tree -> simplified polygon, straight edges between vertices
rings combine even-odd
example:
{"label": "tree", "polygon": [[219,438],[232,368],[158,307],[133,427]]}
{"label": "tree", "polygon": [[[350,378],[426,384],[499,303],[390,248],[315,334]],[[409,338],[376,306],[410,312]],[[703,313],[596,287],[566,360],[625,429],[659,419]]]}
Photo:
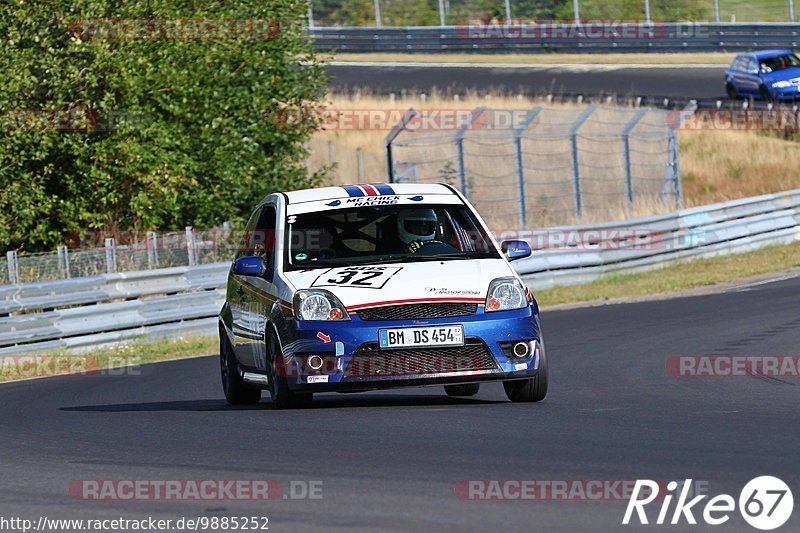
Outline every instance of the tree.
{"label": "tree", "polygon": [[0,108],[3,120],[0,130],[0,246],[47,249],[88,231],[144,230],[174,228],[189,224],[204,228],[229,220],[242,220],[267,193],[310,185],[302,163],[303,145],[314,128],[292,128],[276,118],[288,112],[311,116],[325,90],[326,78],[304,31],[307,4],[290,0],[203,0],[183,1],[135,0],[17,0],[0,5]]}

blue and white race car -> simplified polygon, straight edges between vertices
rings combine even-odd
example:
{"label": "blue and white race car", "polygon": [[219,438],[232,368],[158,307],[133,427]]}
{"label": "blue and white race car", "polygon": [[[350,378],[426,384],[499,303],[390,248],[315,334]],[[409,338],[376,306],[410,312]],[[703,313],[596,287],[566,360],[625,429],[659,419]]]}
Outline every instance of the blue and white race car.
{"label": "blue and white race car", "polygon": [[271,194],[258,205],[245,228],[245,237],[234,258],[228,280],[226,300],[219,318],[221,376],[225,395],[230,404],[256,403],[266,388],[278,409],[310,405],[314,393],[360,391],[408,386],[443,385],[448,396],[469,396],[477,393],[481,382],[501,380],[510,401],[537,402],[547,394],[547,362],[537,303],[508,262],[531,255],[530,245],[523,241],[507,241],[499,246],[474,208],[457,190],[444,184],[361,184]]}

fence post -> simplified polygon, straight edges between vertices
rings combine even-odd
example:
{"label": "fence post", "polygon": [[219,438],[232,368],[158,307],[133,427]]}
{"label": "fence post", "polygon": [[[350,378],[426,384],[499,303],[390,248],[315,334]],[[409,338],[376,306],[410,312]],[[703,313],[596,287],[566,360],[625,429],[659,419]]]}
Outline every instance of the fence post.
{"label": "fence post", "polygon": [[57,247],[57,253],[60,271],[63,279],[70,279],[70,268],[68,247],[65,245],[61,245]]}
{"label": "fence post", "polygon": [[365,183],[364,171],[363,162],[363,151],[361,147],[356,148],[357,166],[357,173],[358,183]]}
{"label": "fence post", "polygon": [[651,24],[651,11],[650,0],[644,0],[645,2],[645,19],[647,24]]}
{"label": "fence post", "polygon": [[788,0],[789,2],[789,12],[790,22],[795,22],[795,15],[794,0]]}
{"label": "fence post", "polygon": [[18,261],[17,252],[13,250],[7,252],[7,264],[9,283],[12,284],[19,283],[19,278]]}
{"label": "fence post", "polygon": [[443,27],[446,25],[445,15],[444,0],[439,0],[438,3],[440,26]]}
{"label": "fence post", "polygon": [[185,233],[187,252],[188,262],[189,266],[194,266],[196,263],[196,251],[193,228],[192,226],[185,226]]}
{"label": "fence post", "polygon": [[411,107],[403,116],[399,123],[395,125],[386,137],[384,141],[386,151],[387,165],[387,177],[389,183],[393,183],[395,179],[395,172],[394,168],[395,164],[393,155],[392,144],[396,138],[406,127],[413,118],[419,114]]}
{"label": "fence post", "polygon": [[575,24],[580,24],[579,0],[573,0],[573,4],[574,20]]}
{"label": "fence post", "polygon": [[333,141],[328,141],[328,156],[329,162],[331,169],[332,175],[335,181],[337,176],[336,167],[335,149]]}
{"label": "fence post", "polygon": [[526,198],[526,194],[524,168],[522,156],[522,151],[521,136],[530,124],[540,112],[542,108],[537,106],[528,111],[521,123],[516,126],[513,133],[515,156],[515,168],[517,176],[519,203],[519,213],[520,229],[527,227]]}
{"label": "fence post", "polygon": [[583,209],[578,152],[577,139],[578,130],[595,110],[597,106],[590,105],[580,114],[570,127],[569,134],[571,149],[571,156],[573,180],[575,211],[575,216],[579,219],[582,215]]}
{"label": "fence post", "polygon": [[632,208],[634,197],[631,166],[629,141],[630,133],[633,129],[644,116],[648,112],[648,108],[640,108],[628,122],[624,127],[621,134],[622,140],[622,150],[624,165],[624,175],[627,200],[628,206]]}
{"label": "fence post", "polygon": [[156,232],[152,231],[148,231],[146,235],[146,243],[148,263],[148,268],[152,269],[156,267],[158,263],[158,258],[157,241],[158,237]]}
{"label": "fence post", "polygon": [[505,21],[507,28],[511,23],[511,9],[510,0],[505,0],[505,13],[506,21]]}
{"label": "fence post", "polygon": [[117,273],[117,265],[116,246],[114,238],[106,238],[105,241],[106,269],[107,274]]}
{"label": "fence post", "polygon": [[376,27],[380,28],[381,26],[382,28],[382,21],[380,5],[380,0],[374,0],[374,7],[375,15]]}
{"label": "fence post", "polygon": [[666,203],[667,196],[672,196],[673,204],[677,207],[683,207],[682,180],[679,161],[679,149],[677,139],[677,133],[675,129],[670,129],[668,135],[668,163],[665,175],[664,190],[664,199]]}
{"label": "fence post", "polygon": [[467,130],[470,129],[474,121],[483,114],[486,108],[479,107],[474,109],[466,123],[461,125],[457,131],[454,138],[457,162],[457,171],[459,179],[459,187],[466,198],[470,199],[470,194],[468,181],[466,175],[463,146],[463,140]]}
{"label": "fence post", "polygon": [[716,23],[720,23],[720,13],[719,0],[714,0],[715,21]]}
{"label": "fence post", "polygon": [[308,26],[309,30],[313,30],[314,28],[314,18],[313,13],[312,2],[309,2],[309,5],[307,10]]}

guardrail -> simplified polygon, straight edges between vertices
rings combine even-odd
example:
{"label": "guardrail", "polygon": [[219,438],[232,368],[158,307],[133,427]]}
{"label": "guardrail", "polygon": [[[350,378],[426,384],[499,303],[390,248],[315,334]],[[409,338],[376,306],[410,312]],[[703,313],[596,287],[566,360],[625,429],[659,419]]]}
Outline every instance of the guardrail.
{"label": "guardrail", "polygon": [[[225,298],[222,289],[231,263],[226,262],[197,266],[113,274],[53,281],[0,286],[0,355],[64,348],[82,348],[119,342],[143,336],[149,338],[216,333],[216,317]],[[638,271],[657,268],[674,261],[746,251],[773,244],[785,244],[800,240],[800,194],[799,190],[686,209],[667,214],[624,221],[533,230],[522,236],[538,247],[532,257],[513,263],[528,285],[534,289],[589,282],[606,273]]]}
{"label": "guardrail", "polygon": [[413,53],[503,53],[514,52],[537,53],[684,52],[732,52],[774,47],[793,48],[800,42],[800,23],[699,23],[677,23],[625,24],[630,31],[618,31],[616,36],[604,31],[597,35],[596,29],[585,25],[561,24],[559,31],[537,31],[535,26],[506,26],[502,23],[475,28],[468,26],[412,27],[316,27],[309,30],[315,48],[319,51]]}
{"label": "guardrail", "polygon": [[532,232],[528,238],[535,246],[537,242],[574,243],[570,246],[547,247],[536,251],[531,257],[513,264],[529,286],[534,289],[590,282],[605,274],[623,271],[633,272],[657,268],[671,261],[700,258],[747,251],[774,244],[786,244],[800,240],[800,189],[790,191],[699,207],[684,209],[668,214],[610,223],[551,228]]}

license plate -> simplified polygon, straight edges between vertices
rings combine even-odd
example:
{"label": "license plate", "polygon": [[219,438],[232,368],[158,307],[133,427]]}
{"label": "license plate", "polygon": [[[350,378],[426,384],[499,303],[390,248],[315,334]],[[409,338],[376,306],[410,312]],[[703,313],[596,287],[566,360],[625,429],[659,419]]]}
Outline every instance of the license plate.
{"label": "license plate", "polygon": [[449,326],[432,326],[405,328],[379,329],[379,348],[385,348],[413,347],[426,346],[460,346],[464,345],[463,325],[451,325]]}

